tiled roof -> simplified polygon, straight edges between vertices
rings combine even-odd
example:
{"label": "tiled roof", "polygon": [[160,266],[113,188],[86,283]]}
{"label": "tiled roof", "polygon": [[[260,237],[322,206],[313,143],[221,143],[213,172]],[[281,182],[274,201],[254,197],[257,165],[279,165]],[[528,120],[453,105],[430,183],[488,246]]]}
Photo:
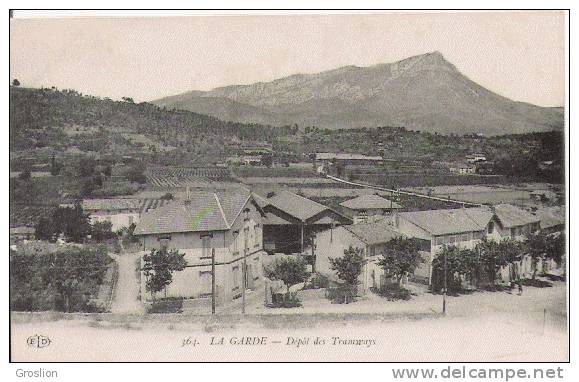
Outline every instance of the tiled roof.
{"label": "tiled roof", "polygon": [[135,229],[135,235],[183,232],[191,232],[225,230],[229,229],[250,196],[249,192],[245,193],[241,192],[193,192],[188,200],[179,200],[171,201],[166,204],[143,215]]}
{"label": "tiled roof", "polygon": [[140,209],[142,201],[137,199],[111,198],[113,199],[84,199],[82,202],[82,209],[85,211],[110,211],[123,210]]}
{"label": "tiled roof", "polygon": [[328,207],[316,202],[288,191],[280,191],[270,198],[266,199],[267,203],[297,218],[302,221],[305,221],[323,211],[328,209]]}
{"label": "tiled roof", "polygon": [[495,213],[501,222],[503,226],[507,228],[526,225],[539,222],[540,218],[531,214],[531,213],[515,206],[508,204],[500,204],[495,206],[494,207]]}
{"label": "tiled roof", "polygon": [[552,207],[548,207],[540,208],[535,212],[535,216],[537,216],[540,220],[540,225],[542,229],[549,228],[565,224],[565,209],[561,206],[554,206]]}
{"label": "tiled roof", "polygon": [[408,221],[423,229],[432,235],[443,235],[467,232],[481,231],[485,229],[492,216],[492,212],[488,209],[484,208],[461,208],[459,209],[429,210],[425,211],[404,212],[399,213],[399,217]]}
{"label": "tiled roof", "polygon": [[162,206],[171,200],[161,199],[142,199],[141,201],[140,214],[143,214],[149,211]]}
{"label": "tiled roof", "polygon": [[371,223],[366,223],[342,226],[368,245],[385,243],[396,237],[403,236],[402,234],[394,230],[394,227],[386,221],[382,220],[382,221]]}
{"label": "tiled roof", "polygon": [[155,198],[113,198],[109,199],[87,199],[83,200],[82,205],[83,210],[88,212],[95,211],[114,211],[135,210],[139,210],[139,213],[143,214],[150,210],[154,209],[163,205],[168,202],[168,200]]}
{"label": "tiled roof", "polygon": [[355,210],[362,209],[397,209],[402,208],[401,205],[377,195],[373,194],[367,195],[362,195],[352,199],[340,203],[341,206]]}

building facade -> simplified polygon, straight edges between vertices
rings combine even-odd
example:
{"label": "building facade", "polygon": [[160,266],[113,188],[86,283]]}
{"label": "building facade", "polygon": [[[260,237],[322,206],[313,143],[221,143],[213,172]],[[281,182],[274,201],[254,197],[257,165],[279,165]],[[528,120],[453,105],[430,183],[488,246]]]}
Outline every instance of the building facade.
{"label": "building facade", "polygon": [[[255,290],[263,285],[262,255],[263,255],[262,224],[263,212],[249,192],[228,191],[219,193],[195,193],[188,199],[171,202],[144,215],[135,230],[135,235],[139,236],[143,255],[153,249],[175,249],[184,254],[188,266],[182,271],[174,272],[172,282],[167,289],[167,296],[194,299],[210,299],[212,292],[212,261],[214,254],[216,298],[218,304],[226,303],[241,297],[244,289]],[[142,296],[148,296],[145,288],[146,276],[142,275]]]}

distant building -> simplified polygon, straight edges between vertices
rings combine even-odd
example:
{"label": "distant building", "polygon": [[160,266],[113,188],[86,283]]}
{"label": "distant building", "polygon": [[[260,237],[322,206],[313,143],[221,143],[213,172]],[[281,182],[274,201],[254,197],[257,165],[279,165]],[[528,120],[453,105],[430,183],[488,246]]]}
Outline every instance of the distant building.
{"label": "distant building", "polygon": [[[173,281],[167,288],[168,296],[198,299],[210,299],[212,291],[212,275],[211,271],[212,253],[215,253],[215,274],[218,303],[225,303],[241,297],[243,291],[244,263],[246,285],[248,289],[255,290],[263,285],[262,264],[263,247],[262,242],[262,221],[264,214],[248,190],[233,190],[221,192],[193,192],[188,199],[172,201],[143,215],[135,230],[135,234],[140,238],[140,243],[143,254],[153,249],[176,249],[185,255],[187,266],[185,270],[173,273]],[[145,297],[145,279],[141,283]]]}
{"label": "distant building", "polygon": [[362,154],[346,153],[315,153],[315,160],[318,165],[324,164],[327,165],[334,164],[340,162],[345,165],[364,165],[379,164],[383,163],[384,159],[380,156],[370,156]]}
{"label": "distant building", "polygon": [[557,232],[561,232],[565,230],[565,210],[564,206],[554,206],[552,207],[542,207],[536,210],[534,214],[540,219],[540,227],[542,232],[549,234]]}
{"label": "distant building", "polygon": [[[112,198],[110,199],[84,199],[81,206],[84,212],[89,214],[90,223],[101,222],[106,221],[111,222],[113,231],[117,231],[124,227],[128,227],[132,224],[138,223],[141,215],[152,209],[162,206],[167,201],[162,199],[136,199]],[[62,204],[61,207],[66,207],[73,208],[74,204]]]}
{"label": "distant building", "polygon": [[471,174],[475,174],[476,172],[476,166],[475,166],[471,164],[462,164],[458,163],[460,164],[455,164],[450,166],[449,171],[452,173],[463,175]]}
{"label": "distant building", "polygon": [[540,218],[521,208],[508,204],[502,204],[494,206],[490,209],[493,213],[493,217],[487,226],[487,237],[491,239],[500,240],[504,238],[510,238],[516,240],[524,240],[528,234],[534,233],[540,230]]}
{"label": "distant building", "polygon": [[466,161],[469,163],[485,162],[487,160],[486,155],[482,154],[471,154],[466,156]]}
{"label": "distant building", "polygon": [[311,239],[315,233],[337,225],[352,224],[352,220],[326,206],[288,191],[280,191],[267,198],[257,196],[256,200],[266,214],[263,224],[264,248],[267,252],[296,253],[301,252],[311,244]]}
{"label": "distant building", "polygon": [[[378,264],[384,248],[392,238],[403,236],[386,221],[372,223],[363,223],[355,225],[347,225],[328,229],[316,235],[316,271],[326,276],[331,280],[338,281],[337,277],[331,266],[329,259],[342,257],[345,251],[350,247],[362,249],[366,260],[361,274],[359,278],[360,284],[360,292],[367,293],[370,288],[379,288],[387,283],[387,276]],[[418,277],[428,278],[428,267],[421,267],[415,272]]]}
{"label": "distant building", "polygon": [[530,193],[530,198],[536,201],[544,202],[547,201],[553,201],[557,199],[558,195],[554,192],[550,190],[535,190]]}
{"label": "distant building", "polygon": [[492,240],[499,241],[505,238],[510,238],[516,240],[523,240],[527,234],[540,230],[539,218],[526,211],[514,206],[506,204],[501,204],[491,208],[487,207],[402,212],[393,215],[391,223],[397,231],[408,237],[413,237],[430,241],[430,265],[435,255],[441,251],[444,245],[451,245],[471,249],[485,237]]}
{"label": "distant building", "polygon": [[9,232],[10,244],[18,242],[25,240],[33,240],[35,237],[35,228],[28,226],[18,226],[16,227],[10,227]]}
{"label": "distant building", "polygon": [[366,221],[369,216],[384,215],[390,214],[394,211],[402,208],[402,206],[397,203],[375,194],[371,194],[367,195],[361,195],[352,199],[347,200],[339,204],[348,211],[350,211],[353,218],[354,224]]}

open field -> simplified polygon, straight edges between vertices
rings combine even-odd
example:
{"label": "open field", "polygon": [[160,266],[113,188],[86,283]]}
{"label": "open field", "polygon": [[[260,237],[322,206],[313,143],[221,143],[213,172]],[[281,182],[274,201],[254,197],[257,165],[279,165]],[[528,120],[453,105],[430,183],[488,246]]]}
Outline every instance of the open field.
{"label": "open field", "polygon": [[257,166],[239,166],[231,168],[232,172],[239,177],[312,177],[316,178],[320,176],[313,171],[311,163],[293,163],[288,167],[270,167],[272,168]]}
{"label": "open field", "polygon": [[551,188],[548,184],[530,184],[528,185],[467,185],[424,187],[407,188],[405,190],[442,197],[476,203],[491,204],[495,204],[508,203],[518,205],[525,204],[529,204],[531,192],[535,190],[547,190]]}

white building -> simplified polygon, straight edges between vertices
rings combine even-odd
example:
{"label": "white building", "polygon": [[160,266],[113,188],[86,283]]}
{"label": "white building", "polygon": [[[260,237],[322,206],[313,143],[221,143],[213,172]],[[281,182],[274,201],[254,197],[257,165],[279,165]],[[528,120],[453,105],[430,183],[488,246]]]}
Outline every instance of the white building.
{"label": "white building", "polygon": [[[200,299],[211,297],[212,285],[211,265],[213,252],[215,256],[215,274],[218,303],[229,302],[242,296],[245,275],[247,289],[255,290],[263,284],[262,257],[263,253],[262,225],[263,211],[255,202],[249,191],[241,190],[219,192],[192,192],[189,199],[172,201],[143,215],[134,232],[139,238],[143,255],[153,249],[175,249],[184,254],[187,266],[184,270],[173,273],[173,280],[167,289],[167,296]],[[146,282],[144,275],[141,284],[143,296],[148,296],[145,287]]]}

